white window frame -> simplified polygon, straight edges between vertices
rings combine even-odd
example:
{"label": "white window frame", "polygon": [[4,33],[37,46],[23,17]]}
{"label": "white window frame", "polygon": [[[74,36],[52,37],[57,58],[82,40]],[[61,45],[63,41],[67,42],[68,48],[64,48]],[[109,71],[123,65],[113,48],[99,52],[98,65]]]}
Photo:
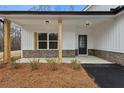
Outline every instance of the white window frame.
{"label": "white window frame", "polygon": [[[49,40],[49,34],[53,33],[58,34],[57,32],[39,32],[37,36],[37,49],[40,50],[58,50],[58,46],[57,47],[57,49],[50,49],[49,46],[49,42],[51,41],[55,42],[53,41],[57,42],[57,45],[58,45],[58,40]],[[46,33],[47,35],[47,40],[42,40],[42,42],[47,42],[47,49],[39,49],[39,44],[38,35],[41,33]]]}

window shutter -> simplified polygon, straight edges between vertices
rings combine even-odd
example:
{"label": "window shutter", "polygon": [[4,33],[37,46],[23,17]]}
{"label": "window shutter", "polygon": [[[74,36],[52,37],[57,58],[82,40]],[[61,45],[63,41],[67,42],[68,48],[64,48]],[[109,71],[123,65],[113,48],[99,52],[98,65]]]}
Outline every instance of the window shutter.
{"label": "window shutter", "polygon": [[34,48],[36,51],[37,47],[37,43],[38,39],[37,41],[38,35],[38,33],[36,32],[34,32]]}

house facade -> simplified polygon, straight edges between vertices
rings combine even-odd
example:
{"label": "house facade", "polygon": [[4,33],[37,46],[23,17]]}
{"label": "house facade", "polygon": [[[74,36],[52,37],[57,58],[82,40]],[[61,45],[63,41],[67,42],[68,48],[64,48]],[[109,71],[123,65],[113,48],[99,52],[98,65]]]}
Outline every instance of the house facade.
{"label": "house facade", "polygon": [[93,5],[95,6],[86,6],[85,11],[77,12],[40,12],[42,13],[36,12],[12,12],[14,13],[6,12],[1,12],[2,16],[7,18],[13,22],[21,26],[22,27],[21,32],[21,43],[22,57],[25,58],[35,58],[56,57],[60,56],[65,57],[71,57],[80,56],[87,55],[85,56],[91,55],[99,57],[107,60],[112,62],[116,62],[122,64],[123,64],[124,60],[124,10],[123,12],[124,8],[123,6],[109,5],[111,6],[97,6]]}

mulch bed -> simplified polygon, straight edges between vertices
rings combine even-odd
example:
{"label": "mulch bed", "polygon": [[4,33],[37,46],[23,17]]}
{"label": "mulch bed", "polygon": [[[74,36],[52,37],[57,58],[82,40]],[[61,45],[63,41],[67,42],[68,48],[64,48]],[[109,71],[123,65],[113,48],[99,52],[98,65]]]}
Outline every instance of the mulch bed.
{"label": "mulch bed", "polygon": [[53,71],[50,69],[50,65],[46,63],[41,63],[40,65],[39,63],[39,68],[37,70],[33,70],[32,72],[30,64],[20,64],[20,67],[17,69],[12,68],[11,65],[7,64],[4,66],[0,68],[0,87],[11,88],[64,88],[62,87],[69,88],[81,88],[79,87],[86,88],[95,88],[99,86],[93,81],[95,80],[91,79],[83,68],[81,68],[77,70],[73,70],[70,64],[61,64],[59,65],[59,69],[55,71]]}

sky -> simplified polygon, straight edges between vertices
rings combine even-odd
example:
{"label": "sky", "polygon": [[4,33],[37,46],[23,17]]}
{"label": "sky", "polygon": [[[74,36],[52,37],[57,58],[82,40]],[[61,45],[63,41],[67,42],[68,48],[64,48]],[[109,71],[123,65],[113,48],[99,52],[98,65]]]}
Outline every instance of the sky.
{"label": "sky", "polygon": [[[33,7],[33,5],[0,5],[0,11],[26,11]],[[69,11],[69,6],[67,5],[50,5],[51,9],[51,11]],[[74,5],[75,9],[75,11],[82,11],[83,10],[85,6],[83,5]],[[36,4],[36,6],[37,6],[37,5]]]}

